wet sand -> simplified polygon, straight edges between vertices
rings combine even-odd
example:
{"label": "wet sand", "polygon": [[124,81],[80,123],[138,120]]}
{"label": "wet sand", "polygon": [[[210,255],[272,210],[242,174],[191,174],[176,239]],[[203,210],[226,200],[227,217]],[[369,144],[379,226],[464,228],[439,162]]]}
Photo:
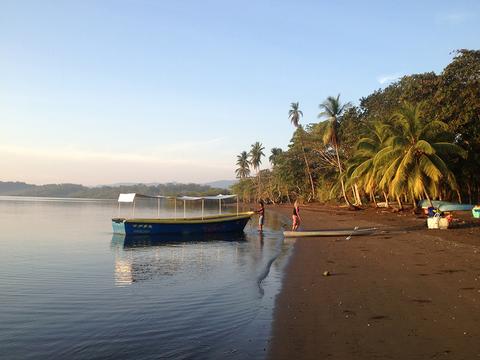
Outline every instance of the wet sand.
{"label": "wet sand", "polygon": [[[459,222],[459,228],[446,230],[426,230],[425,220],[410,214],[396,214],[384,209],[368,209],[354,212],[331,207],[302,207],[302,229],[352,228],[356,226],[378,226],[380,232],[373,236],[352,237],[350,241],[343,237],[294,239],[285,241],[295,241],[294,253],[287,267],[282,290],[276,300],[272,337],[268,355],[269,359],[480,359],[480,222],[471,219],[471,215],[466,214],[466,223]],[[291,207],[276,206],[267,210],[290,215]],[[329,271],[332,276],[323,276],[324,271]]]}

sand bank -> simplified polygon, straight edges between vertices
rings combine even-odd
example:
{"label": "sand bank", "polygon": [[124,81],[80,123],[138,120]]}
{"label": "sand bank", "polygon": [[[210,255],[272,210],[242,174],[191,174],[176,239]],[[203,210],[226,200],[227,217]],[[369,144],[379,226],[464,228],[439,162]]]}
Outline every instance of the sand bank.
{"label": "sand bank", "polygon": [[[302,207],[303,229],[340,228],[359,226],[377,226],[381,230],[374,236],[343,238],[308,238],[296,240],[293,255],[287,267],[282,290],[276,300],[272,338],[269,350],[270,359],[480,359],[480,222],[469,221],[460,225],[460,229],[440,230],[426,230],[425,220],[409,214],[394,214],[387,210],[371,209],[353,212],[335,207]],[[268,209],[290,215],[291,208],[282,206]],[[329,271],[332,276],[323,276],[324,271]]]}

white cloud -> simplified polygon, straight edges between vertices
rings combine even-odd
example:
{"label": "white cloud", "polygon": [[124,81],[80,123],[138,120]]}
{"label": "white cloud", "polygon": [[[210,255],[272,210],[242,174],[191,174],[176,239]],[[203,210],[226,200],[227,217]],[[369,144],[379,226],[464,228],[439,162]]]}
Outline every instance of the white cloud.
{"label": "white cloud", "polygon": [[377,81],[382,85],[389,83],[398,79],[401,75],[397,73],[393,74],[381,75],[377,77]]}

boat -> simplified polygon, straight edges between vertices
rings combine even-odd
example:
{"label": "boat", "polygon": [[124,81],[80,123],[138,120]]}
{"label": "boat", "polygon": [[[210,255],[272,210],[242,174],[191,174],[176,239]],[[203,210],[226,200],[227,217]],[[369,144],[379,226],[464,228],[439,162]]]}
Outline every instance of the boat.
{"label": "boat", "polygon": [[300,231],[284,231],[283,233],[284,237],[322,237],[345,236],[355,236],[368,235],[373,234],[376,230],[376,228],[365,228],[361,229],[344,229],[322,230]]}
{"label": "boat", "polygon": [[244,228],[254,213],[252,212],[246,212],[232,215],[226,215],[201,218],[186,218],[182,219],[164,218],[153,218],[149,219],[133,218],[112,218],[112,225],[114,233],[121,234],[181,234],[183,235],[201,233],[214,233],[241,232]]}
{"label": "boat", "polygon": [[471,211],[474,207],[474,205],[468,204],[464,204],[451,202],[435,200],[432,200],[430,205],[430,201],[426,200],[421,200],[419,203],[419,207],[426,209],[433,205],[433,207],[438,209],[443,212],[458,211]]}
{"label": "boat", "polygon": [[[117,217],[112,219],[112,226],[114,234],[139,235],[146,235],[179,234],[183,235],[194,234],[223,233],[242,232],[254,212],[238,212],[238,196],[237,199],[237,213],[221,214],[221,208],[222,200],[236,197],[236,195],[223,195],[200,197],[189,197],[185,196],[179,197],[152,196],[133,193],[128,194],[120,194],[118,199],[120,212],[120,203],[133,203],[133,212],[131,218]],[[136,198],[149,198],[156,199],[167,198],[175,200],[175,210],[173,218],[136,218],[134,215]],[[199,199],[202,203],[202,215],[195,217],[186,217],[185,205],[186,201],[195,201]],[[215,200],[219,201],[219,215],[204,216],[204,200]],[[183,201],[184,207],[184,216],[180,218],[177,215],[176,206],[177,200]]]}
{"label": "boat", "polygon": [[430,201],[425,199],[418,201],[418,206],[423,209],[427,209],[432,206],[435,208],[438,208],[442,205],[449,204],[453,204],[450,202],[439,200],[434,200]]}
{"label": "boat", "polygon": [[448,203],[447,204],[443,204],[439,206],[439,210],[443,212],[458,211],[471,211],[474,207],[474,205],[468,204]]}

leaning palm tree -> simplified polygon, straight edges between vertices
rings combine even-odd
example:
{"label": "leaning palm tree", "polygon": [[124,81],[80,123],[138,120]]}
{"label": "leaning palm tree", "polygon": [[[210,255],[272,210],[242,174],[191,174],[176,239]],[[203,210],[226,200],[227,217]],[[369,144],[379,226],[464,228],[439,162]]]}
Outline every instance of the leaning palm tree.
{"label": "leaning palm tree", "polygon": [[317,117],[326,119],[322,125],[323,133],[323,140],[324,144],[332,147],[335,153],[341,186],[342,188],[342,194],[348,206],[352,206],[346,194],[343,176],[343,168],[339,154],[339,146],[338,133],[339,121],[344,112],[352,105],[349,103],[341,104],[340,99],[340,93],[336,97],[330,96],[318,107],[322,110]]}
{"label": "leaning palm tree", "polygon": [[236,165],[239,167],[235,170],[237,177],[237,178],[244,179],[250,175],[250,166],[251,164],[249,160],[249,156],[247,152],[243,151],[240,155],[237,155],[237,160]]}
{"label": "leaning palm tree", "polygon": [[261,143],[257,141],[257,142],[252,145],[251,148],[249,155],[250,155],[250,162],[254,169],[257,173],[258,189],[259,194],[260,192],[260,185],[261,187],[260,178],[260,173],[259,169],[262,161],[262,157],[266,156],[263,152],[264,148],[265,149]]}
{"label": "leaning palm tree", "polygon": [[315,198],[315,189],[313,179],[310,168],[308,160],[306,155],[305,148],[303,140],[303,129],[300,123],[300,119],[303,115],[303,112],[299,108],[299,102],[291,102],[291,108],[289,111],[289,118],[291,122],[299,131],[299,137],[301,145],[305,163],[306,170],[308,175],[311,187],[312,193],[312,197]]}
{"label": "leaning palm tree", "polygon": [[458,192],[458,186],[454,175],[445,161],[446,157],[455,156],[466,157],[466,151],[454,143],[442,141],[442,136],[448,129],[448,125],[438,120],[426,121],[421,117],[421,104],[413,105],[406,102],[392,118],[396,126],[396,134],[392,139],[391,144],[380,151],[375,158],[374,162],[383,174],[379,183],[379,187],[388,187],[390,194],[396,198],[402,208],[400,199],[402,195],[408,195],[412,197],[412,201],[415,205],[415,199],[425,198],[430,201],[432,197],[438,197],[442,186],[447,187]]}
{"label": "leaning palm tree", "polygon": [[279,156],[283,153],[283,150],[280,148],[272,148],[271,150],[271,154],[269,157],[269,161],[273,167],[274,166],[278,163]]}

